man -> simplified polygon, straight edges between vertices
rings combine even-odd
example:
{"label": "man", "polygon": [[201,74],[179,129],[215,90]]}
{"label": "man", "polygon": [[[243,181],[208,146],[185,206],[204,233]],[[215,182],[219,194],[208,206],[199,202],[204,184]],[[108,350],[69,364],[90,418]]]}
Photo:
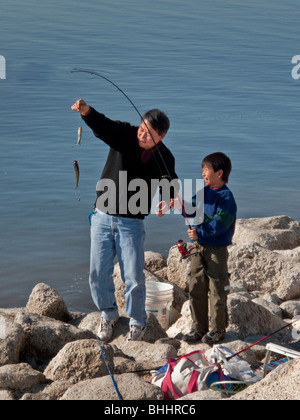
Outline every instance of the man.
{"label": "man", "polygon": [[[162,142],[166,135],[170,125],[168,117],[161,111],[155,109],[147,112],[144,116],[139,127],[133,126],[129,123],[111,120],[90,106],[84,100],[80,99],[70,108],[74,111],[79,112],[86,123],[93,131],[95,136],[103,140],[110,148],[109,154],[100,180],[97,185],[97,200],[95,204],[95,210],[91,218],[91,240],[90,273],[89,282],[94,303],[102,313],[100,326],[98,334],[100,339],[107,342],[111,339],[114,327],[119,317],[114,292],[113,273],[115,256],[118,255],[122,278],[125,284],[126,313],[130,316],[130,327],[129,340],[142,341],[147,321],[145,306],[146,290],[145,286],[144,265],[144,242],[145,238],[144,219],[149,213],[151,209],[151,203],[156,191],[151,186],[153,180],[158,180],[166,176],[172,180],[177,178],[175,171],[175,160],[171,152]],[[135,186],[141,187],[138,195]],[[163,216],[159,210],[156,215]]]}

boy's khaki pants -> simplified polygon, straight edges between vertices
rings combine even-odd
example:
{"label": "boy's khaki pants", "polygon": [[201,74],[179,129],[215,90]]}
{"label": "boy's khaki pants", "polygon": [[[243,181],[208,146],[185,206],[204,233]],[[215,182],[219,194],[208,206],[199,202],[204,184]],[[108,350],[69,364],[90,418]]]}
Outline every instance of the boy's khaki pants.
{"label": "boy's khaki pants", "polygon": [[[227,302],[228,291],[225,291],[225,287],[229,285],[229,278],[227,262],[228,262],[228,251],[226,247],[201,246],[200,249],[206,266],[206,270],[204,269],[200,255],[196,255],[191,258],[191,277],[189,285],[189,292],[191,309],[193,324],[191,328],[199,332],[211,330],[215,332],[225,330],[228,325]],[[210,329],[209,326],[209,314],[210,316]]]}

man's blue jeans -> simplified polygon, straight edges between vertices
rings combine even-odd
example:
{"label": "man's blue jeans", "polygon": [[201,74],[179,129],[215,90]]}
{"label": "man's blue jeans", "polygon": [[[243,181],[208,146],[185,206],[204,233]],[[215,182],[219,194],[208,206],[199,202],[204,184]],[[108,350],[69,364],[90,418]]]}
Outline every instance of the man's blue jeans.
{"label": "man's blue jeans", "polygon": [[115,320],[118,316],[118,309],[115,298],[115,289],[113,280],[114,260],[116,255],[119,261],[122,278],[125,284],[126,313],[130,318],[130,325],[146,326],[147,318],[145,307],[146,291],[145,287],[144,262],[144,250],[145,232],[143,220],[108,215],[103,213],[96,209],[94,213],[91,217],[91,242],[90,265],[90,275],[89,280],[93,301],[106,320]]}

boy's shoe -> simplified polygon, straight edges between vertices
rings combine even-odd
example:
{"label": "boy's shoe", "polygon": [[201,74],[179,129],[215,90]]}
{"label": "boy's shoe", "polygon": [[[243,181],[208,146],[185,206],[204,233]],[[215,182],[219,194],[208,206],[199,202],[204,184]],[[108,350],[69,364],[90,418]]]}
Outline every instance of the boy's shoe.
{"label": "boy's shoe", "polygon": [[185,334],[182,338],[182,340],[188,343],[193,344],[191,343],[196,343],[202,340],[205,335],[207,331],[201,331],[199,332],[195,330],[191,330],[188,334]]}
{"label": "boy's shoe", "polygon": [[113,329],[117,322],[119,318],[117,318],[114,320],[109,321],[102,317],[101,316],[100,328],[99,326],[98,334],[97,334],[100,340],[104,342],[108,342],[112,338],[113,330]]}
{"label": "boy's shoe", "polygon": [[131,325],[129,334],[128,341],[142,341],[144,335],[146,330],[146,327],[137,326],[135,325]]}
{"label": "boy's shoe", "polygon": [[224,340],[225,338],[225,330],[221,330],[223,331],[216,331],[218,332],[212,331],[208,333],[203,337],[202,342],[209,345],[213,345],[218,343]]}

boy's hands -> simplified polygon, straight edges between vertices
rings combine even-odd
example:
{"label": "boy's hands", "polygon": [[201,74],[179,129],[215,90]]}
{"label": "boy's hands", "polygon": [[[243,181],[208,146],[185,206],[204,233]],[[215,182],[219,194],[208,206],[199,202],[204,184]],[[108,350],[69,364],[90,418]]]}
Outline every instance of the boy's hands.
{"label": "boy's hands", "polygon": [[188,230],[188,234],[189,238],[193,241],[197,241],[198,240],[198,236],[197,233],[196,228],[193,228]]}
{"label": "boy's hands", "polygon": [[179,199],[170,199],[170,203],[168,207],[168,205],[165,201],[161,201],[157,206],[158,210],[156,210],[156,214],[158,217],[162,217],[171,209],[174,211],[183,209],[182,208],[182,204]]}

